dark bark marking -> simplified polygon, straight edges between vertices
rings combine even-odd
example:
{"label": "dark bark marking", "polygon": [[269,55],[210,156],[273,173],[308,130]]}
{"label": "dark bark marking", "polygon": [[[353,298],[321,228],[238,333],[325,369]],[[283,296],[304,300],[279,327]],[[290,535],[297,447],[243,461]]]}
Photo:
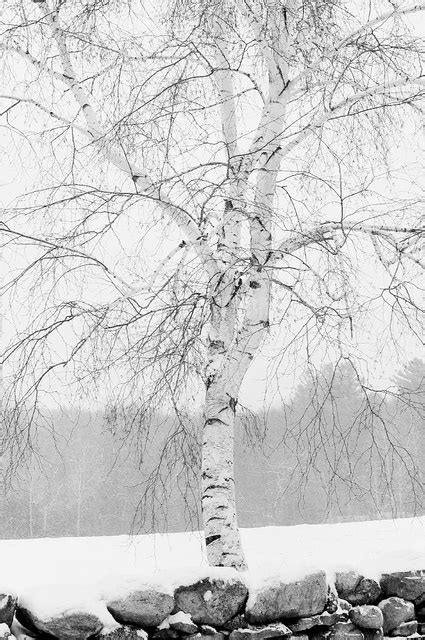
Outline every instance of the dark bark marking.
{"label": "dark bark marking", "polygon": [[225,345],[223,340],[210,340],[209,347],[210,345],[210,349],[213,349],[219,351],[219,350],[223,350],[225,349]]}
{"label": "dark bark marking", "polygon": [[261,285],[256,281],[250,281],[249,283],[249,287],[252,289],[257,289],[261,287]]}
{"label": "dark bark marking", "polygon": [[208,536],[206,538],[206,546],[210,545],[212,543],[217,540],[221,538],[222,537],[218,534],[210,536]]}
{"label": "dark bark marking", "polygon": [[226,424],[226,423],[218,418],[210,418],[205,421],[205,425],[211,425],[215,423],[217,423]]}
{"label": "dark bark marking", "polygon": [[228,488],[227,485],[220,484],[214,483],[216,484],[211,484],[206,487],[205,486],[204,492],[206,492],[212,490],[221,489],[225,490]]}
{"label": "dark bark marking", "polygon": [[265,165],[269,163],[269,162],[273,157],[273,156],[281,150],[281,146],[277,146],[270,155],[265,163]]}
{"label": "dark bark marking", "polygon": [[236,411],[236,407],[238,402],[237,398],[230,397],[229,402],[229,406],[233,413],[237,412]]}

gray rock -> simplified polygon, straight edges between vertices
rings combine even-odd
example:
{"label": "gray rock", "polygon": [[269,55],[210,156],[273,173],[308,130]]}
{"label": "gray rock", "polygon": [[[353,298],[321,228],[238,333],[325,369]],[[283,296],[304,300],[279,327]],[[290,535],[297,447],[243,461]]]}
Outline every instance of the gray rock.
{"label": "gray rock", "polygon": [[[244,614],[239,614],[222,625],[222,629],[226,631],[232,631],[236,629],[247,628],[249,625],[246,619]],[[202,626],[201,629],[202,631]]]}
{"label": "gray rock", "polygon": [[198,628],[196,624],[188,620],[186,621],[178,621],[180,620],[174,621],[170,620],[169,623],[170,628],[180,632],[180,633],[188,635],[195,634],[198,632]]}
{"label": "gray rock", "polygon": [[396,596],[415,603],[420,608],[425,602],[425,570],[418,571],[399,572],[382,575],[380,582],[382,591],[385,596]]}
{"label": "gray rock", "polygon": [[418,626],[417,633],[421,635],[424,635],[425,633],[425,623],[423,622],[418,622]]}
{"label": "gray rock", "polygon": [[335,579],[335,586],[338,593],[339,597],[354,605],[373,604],[377,602],[381,593],[381,589],[378,583],[374,580],[363,576],[353,571],[347,572],[337,572]]}
{"label": "gray rock", "polygon": [[274,622],[281,619],[307,617],[322,613],[325,607],[327,598],[326,572],[321,571],[307,576],[301,580],[290,583],[279,583],[275,585],[265,587],[258,592],[246,609],[246,616],[249,622],[256,623],[263,623]]}
{"label": "gray rock", "polygon": [[[180,636],[179,632],[174,629],[168,628],[162,628],[164,629],[159,629],[155,630],[155,631],[151,637],[156,640],[175,640],[179,638],[180,638]],[[194,634],[199,636],[201,635],[199,634]]]}
{"label": "gray rock", "polygon": [[84,612],[77,612],[59,615],[48,619],[40,619],[29,610],[19,605],[16,609],[16,617],[19,622],[30,631],[34,632],[38,635],[43,634],[47,634],[61,640],[85,640],[91,636],[99,634],[104,625],[95,615]]}
{"label": "gray rock", "polygon": [[313,629],[313,630],[310,635],[311,636],[305,635],[298,635],[294,636],[294,638],[310,638],[310,640],[328,640],[331,634],[330,630],[318,629]]}
{"label": "gray rock", "polygon": [[338,602],[339,606],[339,608],[345,611],[349,612],[353,607],[354,606],[347,601],[343,599],[339,598]]}
{"label": "gray rock", "polygon": [[140,591],[136,591],[129,594],[125,597],[108,602],[107,607],[112,616],[121,624],[126,625],[132,625],[138,627],[153,627],[157,626],[170,614],[174,607],[174,600],[171,595],[151,589]]}
{"label": "gray rock", "polygon": [[301,633],[318,626],[330,627],[338,622],[344,622],[348,620],[348,613],[344,610],[343,612],[330,614],[327,611],[320,615],[310,617],[302,618],[296,622],[287,624],[293,633]]}
{"label": "gray rock", "polygon": [[388,632],[392,631],[402,623],[407,622],[414,619],[415,615],[414,606],[411,602],[406,601],[398,597],[391,597],[381,601],[378,605],[382,612],[384,620],[383,627],[384,634],[388,634]]}
{"label": "gray rock", "polygon": [[230,635],[229,640],[267,640],[268,638],[285,637],[291,636],[291,630],[282,623],[271,624],[271,625],[246,628],[247,629],[238,629],[231,632]]}
{"label": "gray rock", "polygon": [[217,578],[206,578],[191,585],[179,587],[175,592],[175,602],[177,608],[191,615],[194,622],[198,624],[207,624],[215,626],[221,626],[239,613],[246,601],[248,594],[248,590],[241,580],[234,578],[225,580]]}
{"label": "gray rock", "polygon": [[5,623],[10,627],[12,624],[14,616],[17,603],[17,598],[11,595],[7,594],[0,594],[0,623]]}
{"label": "gray rock", "polygon": [[350,619],[355,625],[362,629],[369,629],[378,630],[383,627],[383,615],[382,611],[379,607],[372,605],[360,605],[352,608],[349,613]]}
{"label": "gray rock", "polygon": [[382,640],[384,636],[383,635],[383,628],[375,630],[371,629],[362,629],[362,631],[364,635],[365,640]]}
{"label": "gray rock", "polygon": [[397,636],[406,637],[417,633],[418,629],[418,624],[416,620],[411,621],[402,623],[395,629],[389,634],[392,636]]}
{"label": "gray rock", "polygon": [[[211,639],[213,638],[216,640],[223,640],[224,636],[223,633],[222,633],[218,631],[213,627],[209,625],[201,625],[200,630],[201,633],[204,638],[202,640],[206,640],[205,636],[209,636],[207,637]],[[228,624],[230,623],[225,623]]]}
{"label": "gray rock", "polygon": [[341,622],[334,625],[334,626],[330,631],[329,640],[364,640],[364,634],[353,623],[349,622]]}
{"label": "gray rock", "polygon": [[143,640],[143,635],[147,638],[147,633],[138,631],[134,628],[126,626],[121,626],[111,631],[101,632],[98,637],[98,640]]}

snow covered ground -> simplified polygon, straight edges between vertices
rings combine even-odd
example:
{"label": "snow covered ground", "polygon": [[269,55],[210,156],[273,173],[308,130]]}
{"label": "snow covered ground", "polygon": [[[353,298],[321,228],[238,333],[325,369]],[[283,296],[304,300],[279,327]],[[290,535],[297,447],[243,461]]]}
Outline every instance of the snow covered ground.
{"label": "snow covered ground", "polygon": [[[29,603],[41,613],[54,615],[66,610],[81,609],[95,613],[108,622],[104,600],[143,585],[154,583],[168,590],[212,571],[206,567],[201,534],[197,533],[180,533],[135,536],[131,538],[123,536],[0,541],[0,592],[19,594],[21,602]],[[322,525],[304,525],[289,527],[270,527],[242,530],[243,542],[250,569],[246,579],[252,590],[279,577],[290,581],[317,569],[325,569],[331,582],[335,570],[356,569],[369,577],[379,577],[381,573],[409,569],[425,569],[425,517],[404,519]]]}

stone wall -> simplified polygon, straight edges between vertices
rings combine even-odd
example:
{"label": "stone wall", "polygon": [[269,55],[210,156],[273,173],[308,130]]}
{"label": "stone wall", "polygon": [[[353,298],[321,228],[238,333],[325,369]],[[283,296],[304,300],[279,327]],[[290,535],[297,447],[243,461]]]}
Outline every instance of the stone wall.
{"label": "stone wall", "polygon": [[15,619],[35,638],[67,640],[137,640],[141,638],[146,640],[262,640],[293,637],[302,640],[379,640],[385,637],[398,638],[425,639],[425,570],[383,574],[379,582],[353,572],[340,572],[335,575],[335,581],[329,586],[325,573],[320,571],[290,583],[274,581],[257,588],[248,588],[243,574],[212,576],[178,587],[171,594],[154,587],[133,591],[121,597],[105,601],[106,607],[116,622],[116,628],[106,630],[101,620],[95,614],[72,610],[48,619],[9,595],[0,596],[0,640],[11,636],[10,627]]}

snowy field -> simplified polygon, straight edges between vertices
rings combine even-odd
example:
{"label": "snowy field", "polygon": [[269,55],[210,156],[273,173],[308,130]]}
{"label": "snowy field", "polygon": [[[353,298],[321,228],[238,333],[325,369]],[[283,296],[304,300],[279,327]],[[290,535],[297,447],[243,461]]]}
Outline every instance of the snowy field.
{"label": "snowy field", "polygon": [[[207,574],[201,536],[197,533],[179,533],[135,536],[131,538],[123,536],[0,541],[0,591],[19,594],[21,602],[30,604],[41,613],[54,615],[66,610],[80,609],[97,613],[107,625],[110,620],[104,602],[107,598],[147,584],[156,584],[168,590]],[[331,582],[335,570],[357,569],[368,577],[379,578],[381,573],[409,569],[425,569],[425,517],[405,519],[322,525],[304,525],[289,527],[271,527],[241,530],[250,570],[246,577],[248,585],[254,590],[266,582],[280,578],[292,580],[317,569],[325,569]]]}

